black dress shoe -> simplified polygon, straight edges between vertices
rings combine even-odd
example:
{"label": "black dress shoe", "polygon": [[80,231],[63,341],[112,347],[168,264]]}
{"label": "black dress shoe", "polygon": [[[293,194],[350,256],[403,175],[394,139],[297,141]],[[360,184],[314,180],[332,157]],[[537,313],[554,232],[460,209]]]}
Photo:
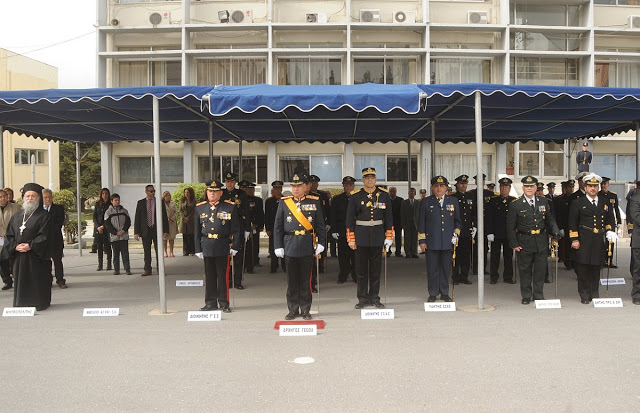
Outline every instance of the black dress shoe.
{"label": "black dress shoe", "polygon": [[289,312],[291,313],[289,313],[285,316],[285,320],[291,320],[295,319],[295,318],[297,315],[297,313]]}
{"label": "black dress shoe", "polygon": [[36,308],[37,311],[42,311],[46,310],[49,306],[50,305],[46,305],[37,307]]}
{"label": "black dress shoe", "polygon": [[337,284],[344,284],[345,282],[345,280],[339,280],[338,279]]}
{"label": "black dress shoe", "polygon": [[532,301],[528,298],[523,298],[521,302],[523,305],[527,305],[531,303],[529,302]]}
{"label": "black dress shoe", "polygon": [[226,305],[221,308],[224,313],[230,313],[232,312],[229,306],[230,305]]}
{"label": "black dress shoe", "polygon": [[551,283],[551,280],[550,279],[546,279],[545,278],[544,283]]}
{"label": "black dress shoe", "polygon": [[589,304],[589,300],[587,299],[581,299],[581,303],[584,304]]}
{"label": "black dress shoe", "polygon": [[312,318],[311,314],[308,312],[306,312],[302,314],[302,318],[305,320],[311,320]]}
{"label": "black dress shoe", "polygon": [[396,257],[403,257],[403,255],[401,254],[396,254]]}
{"label": "black dress shoe", "polygon": [[9,290],[9,289],[13,288],[13,283],[11,282],[7,283],[5,283],[3,287],[0,289],[3,291]]}
{"label": "black dress shoe", "polygon": [[312,290],[313,293],[318,293],[318,291],[317,287],[313,287]]}
{"label": "black dress shoe", "polygon": [[436,296],[429,296],[427,300],[427,302],[435,302],[436,300]]}
{"label": "black dress shoe", "polygon": [[418,258],[420,257],[416,254],[414,254],[410,257],[413,258]]}
{"label": "black dress shoe", "polygon": [[218,309],[219,308],[215,305],[208,304],[201,308],[200,307],[200,311],[213,311]]}
{"label": "black dress shoe", "polygon": [[68,286],[65,281],[63,281],[55,283],[58,285],[60,289],[64,289],[68,288]]}
{"label": "black dress shoe", "polygon": [[497,280],[492,280],[494,279],[490,280],[490,284],[497,284]]}
{"label": "black dress shoe", "polygon": [[463,284],[469,285],[473,284],[472,281],[468,280],[469,279],[466,279],[459,281]]}
{"label": "black dress shoe", "polygon": [[504,283],[511,284],[515,284],[516,282],[515,280],[511,279],[507,280],[504,280]]}
{"label": "black dress shoe", "polygon": [[132,272],[129,270],[127,270],[126,273],[128,275],[132,275]]}
{"label": "black dress shoe", "polygon": [[452,298],[450,296],[446,295],[441,295],[440,299],[446,302],[453,302]]}
{"label": "black dress shoe", "polygon": [[240,284],[236,286],[235,285],[235,289],[242,290],[244,290],[244,287]]}
{"label": "black dress shoe", "polygon": [[616,269],[618,268],[618,266],[613,264],[609,266],[609,268]]}
{"label": "black dress shoe", "polygon": [[361,302],[360,302],[355,305],[355,309],[360,309],[364,308],[367,304],[367,302],[363,302],[365,301]]}
{"label": "black dress shoe", "polygon": [[101,265],[99,265],[96,269],[96,271],[101,271],[103,270],[103,266]]}
{"label": "black dress shoe", "polygon": [[640,305],[640,298],[633,298],[632,303],[635,305]]}
{"label": "black dress shoe", "polygon": [[114,271],[113,270],[113,275],[120,275],[120,271],[116,271],[118,270]]}
{"label": "black dress shoe", "polygon": [[376,301],[374,301],[373,304],[376,308],[385,308],[385,305],[378,300]]}

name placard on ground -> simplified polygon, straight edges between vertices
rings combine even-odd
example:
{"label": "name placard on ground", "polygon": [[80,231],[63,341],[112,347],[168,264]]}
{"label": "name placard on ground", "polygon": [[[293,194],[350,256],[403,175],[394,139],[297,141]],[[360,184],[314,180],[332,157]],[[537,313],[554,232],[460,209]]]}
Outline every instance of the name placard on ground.
{"label": "name placard on ground", "polygon": [[[609,278],[608,283],[608,285],[626,285],[626,282],[624,278]],[[599,280],[601,285],[606,286],[607,284],[607,279],[603,279],[605,278]]]}
{"label": "name placard on ground", "polygon": [[456,306],[455,302],[426,302],[424,304],[425,312],[436,312],[451,311],[456,312]]}
{"label": "name placard on ground", "polygon": [[204,286],[204,284],[203,280],[176,280],[176,286],[179,287],[199,287]]}
{"label": "name placard on ground", "polygon": [[5,307],[2,316],[5,317],[25,317],[34,316],[36,310],[35,307]]}
{"label": "name placard on ground", "polygon": [[188,311],[187,320],[190,321],[221,321],[221,317],[222,311]]}
{"label": "name placard on ground", "polygon": [[394,319],[395,314],[394,313],[394,309],[389,309],[375,310],[371,309],[369,310],[361,309],[361,319],[366,320]]}
{"label": "name placard on ground", "polygon": [[536,308],[537,309],[561,309],[561,301],[558,299],[553,299],[551,300],[535,300]]}
{"label": "name placard on ground", "polygon": [[83,312],[83,317],[104,317],[119,316],[119,308],[85,308]]}
{"label": "name placard on ground", "polygon": [[279,336],[317,336],[317,327],[315,324],[305,325],[293,325],[281,324],[279,327]]}
{"label": "name placard on ground", "polygon": [[595,308],[604,308],[623,307],[623,303],[621,298],[594,298],[592,301]]}

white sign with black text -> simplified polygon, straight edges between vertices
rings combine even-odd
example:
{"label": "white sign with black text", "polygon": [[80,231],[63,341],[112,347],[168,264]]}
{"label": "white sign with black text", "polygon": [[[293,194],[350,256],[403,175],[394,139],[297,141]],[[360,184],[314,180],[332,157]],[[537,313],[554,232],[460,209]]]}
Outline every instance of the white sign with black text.
{"label": "white sign with black text", "polygon": [[558,299],[553,299],[551,300],[535,300],[536,308],[537,309],[561,309],[561,301]]}
{"label": "white sign with black text", "polygon": [[119,308],[85,308],[83,312],[83,317],[104,317],[119,316]]}
{"label": "white sign with black text", "polygon": [[187,321],[221,321],[221,317],[222,311],[188,311]]}
{"label": "white sign with black text", "polygon": [[592,301],[595,308],[606,308],[623,307],[623,303],[621,298],[594,298]]}
{"label": "white sign with black text", "polygon": [[606,278],[602,278],[601,280],[600,278],[600,284],[604,286],[606,286],[608,280],[608,285],[626,285],[626,282],[624,278],[610,278],[607,280]]}
{"label": "white sign with black text", "polygon": [[176,280],[176,286],[179,287],[200,287],[204,286],[204,284],[203,280]]}
{"label": "white sign with black text", "polygon": [[295,325],[279,324],[279,336],[317,336],[317,325],[313,324],[305,325]]}
{"label": "white sign with black text", "polygon": [[371,309],[369,310],[361,309],[361,320],[373,320],[390,319],[394,319],[394,309],[387,309],[375,310]]}
{"label": "white sign with black text", "polygon": [[456,306],[455,302],[426,302],[424,304],[425,312],[436,312],[451,311],[456,312]]}
{"label": "white sign with black text", "polygon": [[25,317],[34,316],[36,310],[35,307],[5,307],[2,316],[5,317]]}

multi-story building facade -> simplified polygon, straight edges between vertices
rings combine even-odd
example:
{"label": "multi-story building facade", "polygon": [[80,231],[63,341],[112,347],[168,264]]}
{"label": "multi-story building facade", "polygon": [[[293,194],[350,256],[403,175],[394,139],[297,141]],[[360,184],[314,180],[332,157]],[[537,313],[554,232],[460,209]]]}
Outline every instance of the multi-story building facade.
{"label": "multi-story building facade", "polygon": [[[11,187],[19,197],[18,189],[33,179],[33,161],[35,161],[35,180],[42,185],[56,191],[59,189],[59,147],[58,143],[16,134],[5,131],[2,133],[4,170],[4,187]],[[56,88],[58,81],[58,69],[42,62],[17,54],[5,49],[0,49],[0,90],[23,90]]]}
{"label": "multi-story building facade", "polygon": [[[98,0],[98,85],[107,87],[174,84],[193,85],[240,85],[262,83],[282,85],[384,83],[490,83],[623,87],[638,87],[640,82],[640,0],[408,0],[404,1],[350,0],[305,1],[296,0],[224,1],[188,0],[176,1]],[[398,186],[400,194],[407,192],[407,152],[411,152],[412,178],[416,187],[427,187],[431,173],[425,162],[435,149],[435,172],[452,178],[463,173],[475,174],[475,146],[462,144],[424,143],[399,144],[333,143],[243,143],[243,175],[266,188],[275,179],[289,180],[293,169],[303,167],[322,178],[323,186],[338,187],[343,175],[357,176],[361,166],[375,166],[383,183]],[[498,175],[507,174],[516,180],[531,173],[546,181],[560,181],[575,174],[575,151],[580,149],[578,142],[552,143],[526,142],[483,145],[483,162],[489,181],[495,181]],[[103,182],[121,192],[134,190],[141,196],[141,185],[151,180],[152,145],[141,143],[102,144],[103,156],[111,156],[116,162],[103,164]],[[624,183],[635,178],[635,156],[634,138],[621,136],[593,140],[591,150],[595,153],[592,168],[613,179],[612,188],[624,192]],[[165,184],[209,179],[208,143],[170,143],[161,145]],[[238,166],[238,143],[214,143],[214,178]]]}

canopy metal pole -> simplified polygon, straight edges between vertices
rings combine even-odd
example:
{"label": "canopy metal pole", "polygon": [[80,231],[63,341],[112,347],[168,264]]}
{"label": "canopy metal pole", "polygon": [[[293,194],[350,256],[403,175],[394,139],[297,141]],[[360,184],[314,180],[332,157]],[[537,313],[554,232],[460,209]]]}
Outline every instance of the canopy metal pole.
{"label": "canopy metal pole", "polygon": [[30,160],[31,164],[31,182],[36,182],[36,158],[35,154],[31,154]]}
{"label": "canopy metal pole", "polygon": [[640,180],[640,127],[640,123],[636,123],[636,176],[636,181]]}
{"label": "canopy metal pole", "polygon": [[53,144],[51,140],[49,140],[48,145],[48,164],[49,183],[48,188],[53,191],[54,190],[53,175],[53,156],[52,152]]}
{"label": "canopy metal pole", "polygon": [[411,163],[411,140],[409,137],[407,140],[407,170],[408,176],[407,181],[408,185],[407,190],[407,195],[411,187],[412,183],[411,170],[412,172]]}
{"label": "canopy metal pole", "polygon": [[80,169],[80,149],[79,142],[76,142],[76,193],[77,220],[77,232],[78,244],[79,256],[82,257],[82,220],[81,215],[82,209],[81,192]]}
{"label": "canopy metal pole", "polygon": [[475,126],[476,148],[477,175],[478,179],[475,181],[480,183],[477,187],[476,195],[477,195],[476,203],[477,207],[477,231],[476,235],[478,274],[478,310],[484,309],[484,271],[485,265],[484,244],[485,240],[484,235],[484,206],[483,202],[484,198],[482,181],[483,172],[482,159],[482,124],[481,101],[481,95],[479,91],[475,91]]}
{"label": "canopy metal pole", "polygon": [[159,99],[154,96],[153,101],[153,130],[154,162],[154,181],[156,185],[155,207],[156,215],[156,224],[157,232],[156,237],[157,253],[156,257],[158,265],[160,304],[162,314],[166,314],[167,310],[165,284],[165,271],[163,254],[159,253],[163,240],[163,235],[165,231],[163,227],[162,202],[162,195],[160,173],[161,169],[160,160],[160,133],[159,110]]}
{"label": "canopy metal pole", "polygon": [[213,150],[213,123],[209,121],[209,175],[210,175],[209,179],[213,180],[215,179],[214,174]]}
{"label": "canopy metal pole", "polygon": [[243,149],[242,140],[239,141],[238,156],[239,160],[238,175],[238,182],[244,179],[242,175],[243,171],[242,163]]}
{"label": "canopy metal pole", "polygon": [[432,179],[435,175],[435,162],[436,158],[435,145],[436,140],[435,137],[435,122],[431,122],[431,177]]}
{"label": "canopy metal pole", "polygon": [[4,188],[5,187],[4,182],[4,147],[3,143],[4,141],[3,137],[4,129],[2,125],[0,125],[0,189]]}

